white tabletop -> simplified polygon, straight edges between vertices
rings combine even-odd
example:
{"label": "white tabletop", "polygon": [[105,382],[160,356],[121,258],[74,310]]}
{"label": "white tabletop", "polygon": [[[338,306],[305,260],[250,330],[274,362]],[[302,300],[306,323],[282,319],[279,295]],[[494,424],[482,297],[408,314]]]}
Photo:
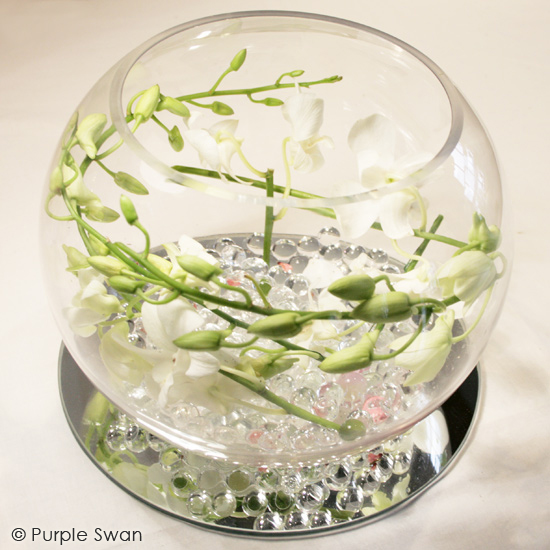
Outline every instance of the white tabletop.
{"label": "white tabletop", "polygon": [[[549,266],[550,144],[550,9],[546,0],[463,0],[459,2],[374,0],[280,0],[277,4],[257,1],[123,0],[2,0],[0,7],[1,44],[0,65],[0,200],[2,313],[1,317],[0,450],[0,548],[54,548],[57,543],[11,541],[13,528],[56,530],[75,528],[89,533],[87,542],[66,543],[69,548],[94,549],[128,547],[123,543],[94,541],[94,530],[140,530],[143,540],[131,547],[147,549],[198,548],[257,549],[258,542],[209,533],[158,513],[121,491],[94,467],[75,442],[63,415],[57,388],[57,356],[61,338],[51,316],[36,260],[39,256],[38,217],[42,187],[59,136],[74,107],[94,83],[118,58],[151,36],[178,23],[212,14],[262,7],[317,12],[350,19],[386,31],[420,49],[443,68],[469,100],[492,135],[515,214],[516,259],[508,299],[482,360],[485,385],[480,420],[465,452],[449,474],[414,503],[393,516],[363,528],[310,541],[320,550],[331,548],[489,549],[550,548],[550,324],[545,314],[550,302],[546,270]],[[304,541],[270,542],[270,548],[300,548]]]}

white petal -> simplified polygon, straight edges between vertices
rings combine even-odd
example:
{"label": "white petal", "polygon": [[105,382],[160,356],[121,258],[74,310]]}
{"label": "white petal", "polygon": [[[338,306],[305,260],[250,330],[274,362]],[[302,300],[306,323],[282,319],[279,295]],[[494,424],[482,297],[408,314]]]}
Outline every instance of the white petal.
{"label": "white petal", "polygon": [[331,284],[334,280],[343,276],[341,270],[332,262],[319,258],[312,258],[309,262],[302,275],[308,279],[311,288],[324,288]]}
{"label": "white petal", "polygon": [[181,255],[193,255],[210,263],[214,266],[217,262],[213,256],[209,254],[203,246],[199,242],[192,238],[184,234],[179,238],[178,245]]}
{"label": "white petal", "polygon": [[282,107],[282,112],[284,117],[292,126],[293,136],[296,141],[305,141],[315,136],[319,131],[323,121],[323,100],[310,93],[299,93],[292,96],[286,101]]}
{"label": "white petal", "polygon": [[238,124],[238,120],[234,119],[229,119],[225,120],[222,120],[216,123],[209,128],[209,132],[218,142],[218,137],[220,133],[224,133],[234,135],[237,129]]}
{"label": "white petal", "polygon": [[341,229],[342,238],[350,239],[354,239],[363,235],[367,232],[378,217],[380,210],[380,200],[371,199],[358,202],[334,207],[334,210]]}
{"label": "white petal", "polygon": [[391,120],[384,116],[379,114],[375,114],[363,119],[358,120],[351,129],[348,136],[348,143],[353,152],[357,155],[365,151],[372,151],[376,153],[376,162],[371,163],[387,168],[393,164],[395,159],[395,152],[397,133],[397,127]]}
{"label": "white petal", "polygon": [[412,153],[399,158],[393,165],[386,175],[394,180],[402,179],[412,174],[420,169],[430,161],[432,157],[424,153]]}
{"label": "white petal", "polygon": [[193,147],[198,151],[202,162],[206,163],[211,168],[216,171],[221,169],[220,157],[218,148],[218,144],[213,136],[206,130],[201,129],[196,130],[191,130],[184,132],[184,139]]}
{"label": "white petal", "polygon": [[156,305],[145,302],[142,307],[142,318],[144,326],[148,336],[154,345],[161,349],[175,353],[178,349],[172,342],[178,337],[184,334],[200,327],[205,322],[202,318],[186,300],[180,298],[166,304]]}
{"label": "white petal", "polygon": [[80,336],[84,337],[88,337],[92,335],[97,331],[96,327],[97,323],[104,321],[110,316],[108,315],[104,315],[87,308],[75,307],[71,307],[63,310],[64,314],[68,321],[69,325],[73,331]]}
{"label": "white petal", "polygon": [[82,306],[90,309],[104,315],[109,315],[123,310],[122,309],[119,300],[113,295],[108,294],[104,285],[97,280],[93,280],[81,293],[80,299]]}
{"label": "white petal", "polygon": [[186,376],[193,378],[199,378],[217,373],[220,367],[220,364],[218,360],[210,354],[202,352],[191,352],[190,355],[191,361],[189,367],[186,372]]}
{"label": "white petal", "polygon": [[414,234],[409,217],[411,208],[416,201],[415,195],[409,191],[405,190],[386,195],[380,199],[381,204],[380,211],[380,222],[385,235],[391,239],[399,239]]}

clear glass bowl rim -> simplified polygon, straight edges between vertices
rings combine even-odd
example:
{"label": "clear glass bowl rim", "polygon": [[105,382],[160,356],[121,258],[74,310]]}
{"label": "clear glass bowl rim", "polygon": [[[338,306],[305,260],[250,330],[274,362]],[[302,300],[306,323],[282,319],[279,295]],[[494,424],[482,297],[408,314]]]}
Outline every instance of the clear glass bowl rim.
{"label": "clear glass bowl rim", "polygon": [[158,173],[168,180],[210,195],[235,201],[282,208],[314,208],[331,207],[373,199],[373,191],[367,191],[353,195],[336,197],[304,199],[295,198],[269,197],[236,192],[196,180],[175,170],[156,157],[144,147],[131,131],[125,118],[125,112],[122,102],[122,94],[128,73],[141,57],[161,42],[179,33],[195,27],[226,20],[258,17],[265,18],[274,17],[298,18],[326,22],[350,28],[373,35],[402,49],[415,58],[427,68],[441,85],[448,99],[451,115],[451,124],[445,142],[435,156],[413,174],[375,191],[378,197],[419,183],[440,166],[451,154],[461,137],[463,125],[463,115],[461,103],[461,95],[441,68],[421,52],[408,44],[384,32],[353,21],[320,14],[294,11],[270,10],[257,10],[225,13],[197,19],[178,25],[156,35],[140,45],[123,58],[119,63],[111,84],[109,98],[112,122],[128,147]]}

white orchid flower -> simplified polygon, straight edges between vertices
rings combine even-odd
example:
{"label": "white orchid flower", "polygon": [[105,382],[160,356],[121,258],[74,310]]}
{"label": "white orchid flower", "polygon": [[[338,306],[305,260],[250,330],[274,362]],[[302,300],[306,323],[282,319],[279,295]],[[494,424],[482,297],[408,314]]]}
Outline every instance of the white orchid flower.
{"label": "white orchid flower", "polygon": [[65,308],[64,313],[72,330],[80,336],[88,337],[94,334],[97,329],[97,324],[106,320],[113,314],[123,311],[122,307],[117,297],[108,293],[104,283],[105,277],[92,268],[78,270],[78,277],[80,289],[72,300],[71,307]]}
{"label": "white orchid flower", "polygon": [[498,275],[494,262],[488,255],[480,251],[466,251],[453,257],[442,265],[438,270],[436,274],[436,280],[441,289],[444,298],[456,296],[465,303],[466,309],[486,290],[493,285],[498,277]]}
{"label": "white orchid flower", "polygon": [[234,119],[219,121],[208,129],[192,129],[188,130],[183,133],[184,137],[189,144],[197,150],[202,164],[211,168],[219,173],[223,171],[228,173],[233,176],[233,172],[231,168],[231,159],[234,153],[237,152],[243,139],[235,137],[235,133],[238,125],[238,121]]}
{"label": "white orchid flower", "polygon": [[[424,331],[414,340],[412,344],[395,358],[395,364],[412,372],[403,385],[407,386],[432,381],[443,367],[452,347],[452,331],[454,320],[454,314],[453,310],[448,310],[445,314],[439,317],[430,331]],[[390,347],[395,350],[399,349],[410,339],[410,335],[406,335],[393,341]]]}
{"label": "white orchid flower", "polygon": [[425,164],[428,159],[425,155],[411,156],[407,155],[397,158],[396,149],[398,130],[395,124],[384,115],[375,114],[355,122],[348,135],[348,143],[357,158],[359,181],[340,184],[336,189],[341,196],[354,195],[369,190],[373,192],[373,198],[358,203],[336,206],[335,211],[345,238],[356,238],[365,234],[378,218],[384,232],[390,239],[398,239],[414,234],[413,228],[415,209],[419,207],[420,197],[418,191],[412,187],[386,194],[379,193],[376,197],[376,191],[391,183],[409,176]]}
{"label": "white orchid flower", "polygon": [[228,389],[226,378],[217,373],[220,367],[220,360],[213,355],[205,352],[191,352],[177,348],[172,341],[182,334],[199,328],[204,322],[188,301],[180,298],[163,305],[155,305],[145,302],[142,308],[142,320],[149,339],[156,349],[140,348],[128,341],[128,323],[117,323],[103,337],[100,344],[100,353],[104,363],[110,372],[117,378],[138,386],[145,380],[147,387],[155,394],[159,406],[163,407],[182,399],[193,404],[203,406],[217,412],[226,413],[230,405],[228,401],[223,399],[224,392],[228,391],[227,395],[234,395],[236,390],[232,385]]}
{"label": "white orchid flower", "polygon": [[317,97],[312,93],[304,93],[300,91],[287,100],[282,107],[282,113],[285,119],[292,125],[292,136],[288,140],[289,163],[295,170],[303,172],[312,172],[317,170],[324,164],[324,158],[318,145],[324,143],[329,146],[333,146],[332,140],[326,136],[320,136],[319,131],[323,121],[323,100]]}

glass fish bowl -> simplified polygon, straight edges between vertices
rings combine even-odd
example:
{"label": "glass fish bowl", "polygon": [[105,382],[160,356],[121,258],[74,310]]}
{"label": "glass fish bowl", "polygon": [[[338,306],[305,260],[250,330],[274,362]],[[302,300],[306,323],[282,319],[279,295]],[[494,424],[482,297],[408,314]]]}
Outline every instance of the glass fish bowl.
{"label": "glass fish bowl", "polygon": [[[146,451],[159,453],[151,483],[169,487],[154,498],[168,498],[193,518],[229,517],[219,510],[249,509],[259,529],[304,528],[303,507],[276,518],[282,509],[269,507],[269,472],[285,471],[287,492],[296,495],[314,482],[312,502],[337,492],[340,512],[356,514],[372,505],[372,495],[357,480],[376,466],[384,452],[399,453],[400,440],[447,400],[475,368],[501,310],[510,270],[511,238],[497,162],[488,136],[479,119],[445,73],[426,56],[396,38],[360,24],[319,15],[282,12],[246,12],[212,17],[179,25],[145,42],[113,66],[81,101],[64,130],[45,184],[41,236],[47,290],[66,350],[99,393],[86,405],[87,443],[97,445],[95,458],[113,472],[133,467],[127,457]],[[206,464],[217,464],[209,484],[201,476]],[[407,466],[396,466],[392,473],[405,480]]]}

